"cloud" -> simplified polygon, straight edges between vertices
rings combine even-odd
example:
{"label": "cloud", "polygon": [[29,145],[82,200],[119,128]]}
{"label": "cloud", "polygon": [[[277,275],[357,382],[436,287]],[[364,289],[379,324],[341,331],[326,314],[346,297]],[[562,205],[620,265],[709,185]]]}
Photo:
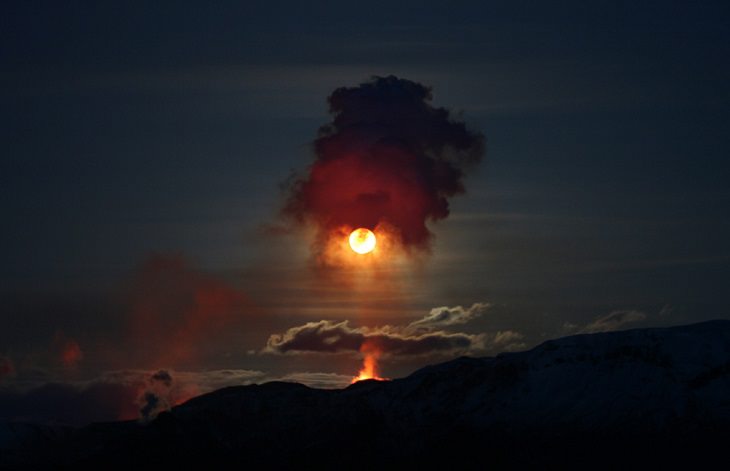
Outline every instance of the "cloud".
{"label": "cloud", "polygon": [[640,311],[632,310],[617,310],[596,319],[578,331],[578,333],[590,333],[607,332],[619,330],[623,328],[628,324],[639,322],[646,319],[646,314]]}
{"label": "cloud", "polygon": [[474,303],[471,307],[465,308],[461,306],[449,307],[444,306],[434,308],[423,318],[413,322],[407,326],[406,330],[431,330],[438,328],[455,325],[464,324],[482,315],[491,306],[487,303]]}
{"label": "cloud", "polygon": [[292,373],[274,379],[281,381],[296,382],[312,387],[324,389],[336,389],[348,386],[352,380],[352,375],[345,375],[334,373],[312,372],[301,372],[297,373]]}
{"label": "cloud", "polygon": [[274,353],[298,353],[307,352],[326,353],[359,352],[365,343],[376,346],[383,354],[400,355],[420,355],[434,353],[465,353],[483,348],[483,336],[460,333],[450,333],[442,331],[413,334],[404,333],[391,326],[386,326],[377,328],[351,327],[348,321],[337,322],[322,320],[287,329],[286,333],[270,335],[264,351]]}
{"label": "cloud", "polygon": [[518,332],[510,330],[500,331],[493,335],[490,342],[493,347],[502,351],[514,351],[523,350],[528,346],[523,341],[524,335]]}
{"label": "cloud", "polygon": [[35,382],[6,383],[0,391],[0,421],[54,422],[75,425],[82,425],[87,423],[119,420],[150,419],[160,412],[198,395],[228,386],[248,384],[276,379],[259,371],[247,370],[217,370],[197,372],[184,372],[133,370],[117,370],[104,372],[97,377],[87,381],[66,381],[62,382],[51,380],[45,375],[40,375]]}
{"label": "cloud", "polygon": [[468,129],[464,123],[454,118],[447,109],[432,107],[431,102],[431,89],[419,83],[393,76],[377,77],[356,87],[336,89],[328,98],[332,122],[321,127],[313,146],[315,159],[305,174],[292,179],[289,186],[289,197],[282,213],[297,223],[313,223],[319,232],[315,250],[320,250],[344,227],[352,228],[385,225],[392,229],[398,242],[406,248],[429,249],[431,234],[425,223],[445,219],[449,214],[449,198],[464,192],[464,172],[482,158],[485,149],[483,136]]}
{"label": "cloud", "polygon": [[666,305],[663,305],[658,314],[658,316],[663,317],[671,315],[674,311],[674,307],[673,306],[669,304],[664,304]]}
{"label": "cloud", "polygon": [[225,281],[196,269],[182,255],[158,254],[149,257],[142,264],[133,278],[129,291],[131,309],[128,335],[134,345],[143,348],[138,355],[150,366],[187,367],[201,356],[204,350],[214,348],[220,343],[215,340],[242,320],[251,318],[253,309],[247,297]]}
{"label": "cloud", "polygon": [[524,337],[521,333],[511,330],[474,334],[446,331],[450,327],[465,324],[479,317],[489,308],[490,304],[479,302],[467,308],[461,306],[449,307],[445,306],[433,308],[422,318],[403,326],[386,325],[377,327],[352,327],[347,320],[338,322],[329,320],[321,320],[290,328],[281,334],[272,334],[262,352],[283,354],[302,353],[318,353],[333,354],[351,352],[362,352],[365,346],[377,350],[379,354],[392,355],[468,354],[484,353],[490,351],[511,351],[525,349]]}
{"label": "cloud", "polygon": [[172,376],[168,372],[164,370],[160,370],[151,376],[151,382],[157,382],[161,383],[167,387],[170,387],[172,383]]}
{"label": "cloud", "polygon": [[189,389],[194,386],[201,393],[215,390],[224,387],[268,380],[268,376],[263,371],[239,369],[222,369],[220,370],[186,371],[176,370],[160,370],[156,371],[140,370],[118,370],[108,371],[99,376],[98,381],[141,386],[145,386],[151,382],[160,382],[164,385],[180,389]]}

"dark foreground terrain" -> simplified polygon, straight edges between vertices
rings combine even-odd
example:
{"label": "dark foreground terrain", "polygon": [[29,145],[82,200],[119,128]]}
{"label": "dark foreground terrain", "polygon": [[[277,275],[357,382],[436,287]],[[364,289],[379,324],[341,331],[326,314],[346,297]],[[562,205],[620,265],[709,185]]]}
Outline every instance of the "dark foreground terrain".
{"label": "dark foreground terrain", "polygon": [[713,321],[686,326],[572,336],[543,343],[530,351],[502,354],[494,358],[463,358],[419,370],[407,378],[387,382],[365,381],[341,390],[319,390],[288,382],[227,388],[192,399],[146,425],[133,422],[94,424],[78,429],[49,428],[19,424],[4,424],[5,441],[0,443],[0,467],[95,465],[110,469],[137,466],[209,466],[257,468],[377,469],[446,467],[488,469],[515,468],[655,469],[659,466],[702,468],[716,458],[725,463],[730,434],[730,321]]}

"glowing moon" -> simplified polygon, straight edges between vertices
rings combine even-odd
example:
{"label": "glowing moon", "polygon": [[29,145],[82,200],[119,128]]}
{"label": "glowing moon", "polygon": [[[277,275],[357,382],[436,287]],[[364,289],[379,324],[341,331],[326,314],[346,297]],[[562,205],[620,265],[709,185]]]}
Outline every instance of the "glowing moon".
{"label": "glowing moon", "polygon": [[353,251],[359,254],[366,254],[372,252],[376,246],[376,238],[374,233],[370,230],[366,228],[357,228],[349,235],[349,244]]}

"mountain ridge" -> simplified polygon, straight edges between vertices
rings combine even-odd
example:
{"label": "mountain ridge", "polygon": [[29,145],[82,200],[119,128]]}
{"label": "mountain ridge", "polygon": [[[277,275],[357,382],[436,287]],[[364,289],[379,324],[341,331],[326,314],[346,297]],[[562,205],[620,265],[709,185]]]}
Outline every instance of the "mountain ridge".
{"label": "mountain ridge", "polygon": [[69,464],[113,463],[131,465],[143,462],[205,463],[290,466],[299,463],[321,467],[358,467],[350,458],[372,456],[404,467],[436,464],[480,467],[484,459],[498,467],[577,467],[598,453],[609,455],[590,467],[621,465],[621,454],[631,451],[635,459],[654,466],[658,461],[673,464],[706,458],[723,449],[719,442],[730,433],[730,320],[714,320],[690,325],[574,335],[546,341],[529,350],[481,358],[463,357],[419,369],[407,377],[388,381],[363,381],[339,390],[314,389],[297,383],[277,382],[224,388],[194,398],[163,413],[148,424],[126,423],[94,424],[47,440],[30,462],[26,454],[18,454],[15,464],[61,462]]}

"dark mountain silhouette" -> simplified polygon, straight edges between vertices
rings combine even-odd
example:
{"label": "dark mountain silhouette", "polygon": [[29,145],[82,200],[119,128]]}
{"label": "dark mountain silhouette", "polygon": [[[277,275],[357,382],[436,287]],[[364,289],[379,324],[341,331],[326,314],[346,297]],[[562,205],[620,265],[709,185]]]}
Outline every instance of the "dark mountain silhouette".
{"label": "dark mountain silhouette", "polygon": [[519,468],[633,468],[643,466],[697,466],[723,456],[730,433],[730,321],[720,320],[684,326],[580,335],[550,340],[526,352],[504,353],[492,358],[462,358],[422,369],[405,378],[386,382],[364,381],[342,390],[318,390],[294,383],[281,382],[226,388],[195,398],[164,413],[146,425],[135,422],[96,424],[74,430],[50,430],[34,426],[6,425],[5,435],[10,437],[0,455],[2,465],[92,465],[108,467],[189,465],[345,469],[406,467]]}

